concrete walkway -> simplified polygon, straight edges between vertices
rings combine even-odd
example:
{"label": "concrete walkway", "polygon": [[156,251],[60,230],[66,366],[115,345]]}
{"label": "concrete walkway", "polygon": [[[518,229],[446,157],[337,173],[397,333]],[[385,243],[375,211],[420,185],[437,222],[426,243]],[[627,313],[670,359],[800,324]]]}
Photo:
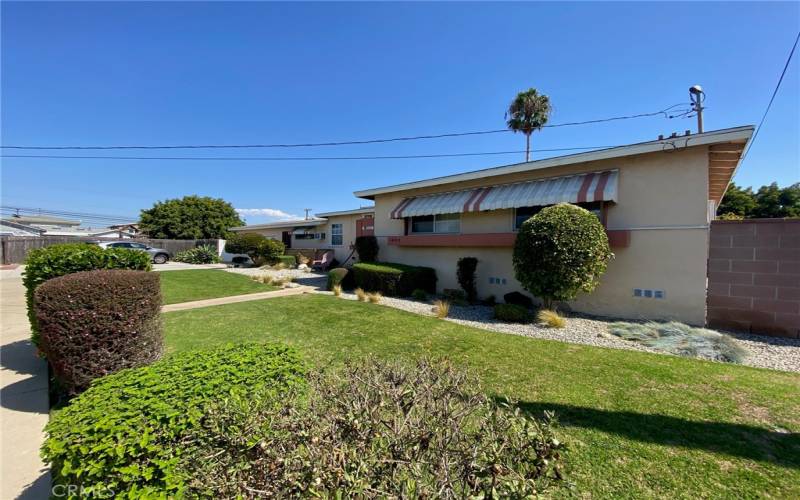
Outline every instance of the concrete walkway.
{"label": "concrete walkway", "polygon": [[47,367],[45,361],[35,355],[35,349],[30,342],[30,332],[24,297],[24,290],[19,274],[4,270],[0,283],[0,455],[0,499],[47,499],[50,495],[50,475],[39,456],[39,450],[44,438],[43,429],[48,420],[49,412]]}
{"label": "concrete walkway", "polygon": [[298,295],[312,292],[316,288],[309,286],[301,286],[293,288],[287,288],[273,291],[223,297],[187,302],[166,305],[162,307],[162,313],[193,309],[220,305],[243,302],[267,299],[271,298]]}

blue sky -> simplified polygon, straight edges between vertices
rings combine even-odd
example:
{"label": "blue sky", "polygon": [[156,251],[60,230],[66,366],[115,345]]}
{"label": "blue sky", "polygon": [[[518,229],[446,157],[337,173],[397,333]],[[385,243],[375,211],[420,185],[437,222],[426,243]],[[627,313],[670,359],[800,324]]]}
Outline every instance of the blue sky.
{"label": "blue sky", "polygon": [[[503,111],[516,92],[532,86],[550,95],[554,108],[551,124],[655,111],[688,100],[687,87],[701,83],[707,92],[706,131],[759,122],[800,25],[800,3],[655,3],[415,4],[139,3],[2,3],[2,145],[133,145],[285,143],[363,139],[504,128]],[[157,200],[196,194],[225,198],[239,208],[269,209],[300,216],[306,206],[318,212],[358,207],[355,190],[517,162],[524,155],[378,161],[282,161],[260,162],[134,161],[5,158],[2,162],[2,204],[134,216]],[[800,180],[800,54],[796,54],[758,140],[737,175],[736,183],[757,186],[774,181],[784,186]],[[507,133],[432,141],[285,150],[124,151],[111,154],[150,156],[369,156],[524,150],[524,136]],[[658,134],[695,128],[695,120],[653,117],[599,125],[550,129],[534,135],[533,148],[608,146],[654,139]],[[265,221],[266,217],[247,217],[248,222]]]}

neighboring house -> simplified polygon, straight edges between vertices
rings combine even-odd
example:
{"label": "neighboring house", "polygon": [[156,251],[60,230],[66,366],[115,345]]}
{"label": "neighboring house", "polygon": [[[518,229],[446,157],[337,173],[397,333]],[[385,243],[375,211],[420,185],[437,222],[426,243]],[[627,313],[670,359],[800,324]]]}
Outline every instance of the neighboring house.
{"label": "neighboring house", "polygon": [[128,223],[130,224],[125,224],[111,225],[107,228],[110,230],[114,230],[121,231],[127,234],[131,234],[135,236],[140,235],[141,231],[138,223]]}
{"label": "neighboring house", "polygon": [[21,224],[34,227],[45,230],[59,230],[79,227],[82,221],[77,220],[65,219],[56,217],[44,216],[15,215],[3,220],[9,220]]}
{"label": "neighboring house", "polygon": [[518,226],[544,206],[562,202],[575,203],[595,213],[606,227],[614,256],[598,288],[592,294],[582,294],[569,304],[573,310],[611,317],[673,319],[697,325],[705,324],[707,263],[709,243],[709,223],[738,165],[740,157],[754,130],[750,126],[703,133],[481,170],[354,192],[357,197],[374,201],[374,232],[380,244],[380,260],[432,267],[438,272],[438,289],[457,288],[456,263],[461,256],[478,257],[478,288],[480,297],[494,296],[500,301],[505,293],[524,290],[514,277],[512,250]]}
{"label": "neighboring house", "polygon": [[116,230],[108,228],[83,228],[78,227],[74,228],[63,228],[49,229],[44,232],[43,236],[69,236],[86,238],[84,237],[107,239],[126,239],[135,237],[135,234],[122,230]]}
{"label": "neighboring house", "polygon": [[32,226],[20,223],[13,219],[0,219],[0,236],[39,237],[45,230]]}
{"label": "neighboring house", "polygon": [[336,259],[342,264],[354,256],[353,251],[355,238],[360,235],[371,235],[373,231],[372,219],[374,210],[372,207],[351,210],[321,213],[314,217],[306,219],[290,220],[271,223],[251,225],[231,228],[232,232],[249,232],[258,233],[270,238],[282,241],[288,249],[310,250],[321,249],[330,249],[334,251]]}

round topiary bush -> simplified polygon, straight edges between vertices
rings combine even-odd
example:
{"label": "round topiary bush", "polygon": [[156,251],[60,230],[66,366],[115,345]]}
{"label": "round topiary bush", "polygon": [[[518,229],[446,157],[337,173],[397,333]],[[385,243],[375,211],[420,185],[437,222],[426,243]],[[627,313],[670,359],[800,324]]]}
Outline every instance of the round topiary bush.
{"label": "round topiary bush", "polygon": [[50,363],[57,379],[69,393],[74,394],[84,391],[94,379],[128,368],[146,365],[158,359],[163,351],[163,336],[160,318],[161,298],[159,274],[150,272],[119,270],[97,270],[70,274],[49,280],[40,286],[35,293],[36,318],[40,329],[40,347]]}
{"label": "round topiary bush", "polygon": [[563,203],[542,210],[523,224],[517,236],[513,253],[513,263],[516,279],[532,294],[543,299],[546,308],[551,309],[553,301],[564,301],[574,299],[579,292],[592,292],[599,283],[600,276],[605,272],[608,262],[613,256],[610,250],[607,235],[604,228],[596,216],[584,209],[574,205]]}
{"label": "round topiary bush", "polygon": [[347,268],[334,268],[328,272],[327,279],[327,290],[333,290],[334,287],[342,284],[349,272]]}
{"label": "round topiary bush", "polygon": [[210,406],[231,398],[272,394],[278,396],[291,387],[302,386],[305,373],[304,366],[294,349],[275,344],[239,344],[213,350],[178,353],[148,366],[127,370],[96,380],[90,388],[53,416],[46,428],[48,436],[42,448],[42,456],[51,466],[54,483],[70,485],[80,489],[81,498],[183,498],[189,478],[180,472],[179,465],[185,457],[196,457],[193,461],[205,461],[211,458],[197,453],[198,443],[190,438],[202,427]]}

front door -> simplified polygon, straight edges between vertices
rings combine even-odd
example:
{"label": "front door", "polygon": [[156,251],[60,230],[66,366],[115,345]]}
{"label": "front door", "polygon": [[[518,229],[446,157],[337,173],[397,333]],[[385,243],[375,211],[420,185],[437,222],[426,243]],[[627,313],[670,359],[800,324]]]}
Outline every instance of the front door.
{"label": "front door", "polygon": [[287,249],[291,248],[291,232],[289,231],[283,231],[282,234],[282,241],[285,246],[286,250]]}

